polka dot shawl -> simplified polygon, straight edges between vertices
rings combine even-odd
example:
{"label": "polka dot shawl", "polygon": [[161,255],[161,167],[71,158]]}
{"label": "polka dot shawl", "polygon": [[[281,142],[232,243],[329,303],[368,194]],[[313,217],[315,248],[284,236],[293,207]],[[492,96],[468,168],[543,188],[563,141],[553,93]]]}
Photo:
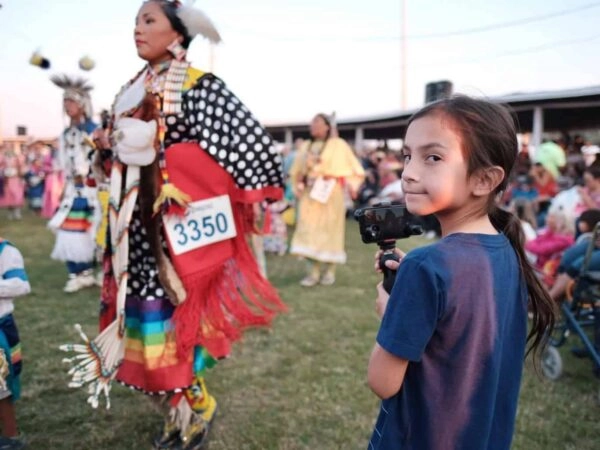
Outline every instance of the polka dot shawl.
{"label": "polka dot shawl", "polygon": [[184,93],[181,113],[166,116],[167,129],[165,137],[165,147],[182,142],[196,142],[232,176],[238,188],[244,190],[259,190],[269,187],[282,187],[282,160],[274,145],[272,138],[242,102],[226,88],[224,82],[212,74],[204,74],[193,87]]}

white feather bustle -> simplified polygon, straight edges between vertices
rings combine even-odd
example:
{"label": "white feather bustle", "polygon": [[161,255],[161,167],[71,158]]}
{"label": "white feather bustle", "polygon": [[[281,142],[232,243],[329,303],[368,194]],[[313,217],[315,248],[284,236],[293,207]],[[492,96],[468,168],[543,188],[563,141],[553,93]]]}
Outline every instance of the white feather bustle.
{"label": "white feather bustle", "polygon": [[184,25],[190,37],[193,38],[198,35],[200,35],[206,38],[211,42],[215,44],[221,42],[221,36],[208,16],[199,9],[194,7],[195,0],[188,0],[177,9],[177,15]]}

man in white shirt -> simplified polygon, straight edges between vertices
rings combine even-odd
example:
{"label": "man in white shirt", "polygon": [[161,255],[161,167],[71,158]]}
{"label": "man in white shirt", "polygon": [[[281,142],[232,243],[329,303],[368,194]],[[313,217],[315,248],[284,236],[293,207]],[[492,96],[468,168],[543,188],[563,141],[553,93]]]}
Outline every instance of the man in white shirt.
{"label": "man in white shirt", "polygon": [[402,172],[402,168],[397,168],[389,173],[389,177],[391,180],[377,195],[376,197],[372,198],[369,202],[370,205],[383,202],[398,202],[403,201],[404,197],[401,178]]}

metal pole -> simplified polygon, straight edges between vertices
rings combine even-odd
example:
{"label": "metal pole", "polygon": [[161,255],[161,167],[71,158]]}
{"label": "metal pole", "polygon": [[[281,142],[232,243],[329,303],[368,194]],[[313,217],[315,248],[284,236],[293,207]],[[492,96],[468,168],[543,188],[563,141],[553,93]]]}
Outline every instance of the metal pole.
{"label": "metal pole", "polygon": [[362,155],[364,142],[364,129],[360,126],[355,129],[355,145],[354,143],[355,150],[358,154]]}
{"label": "metal pole", "polygon": [[[533,147],[536,152],[542,141],[542,136],[544,129],[544,119],[543,110],[541,106],[535,106],[533,113],[533,119],[532,134],[530,143],[528,144]],[[534,156],[535,154],[529,156]]]}
{"label": "metal pole", "polygon": [[284,136],[285,141],[285,145],[289,147],[290,151],[292,150],[293,144],[293,131],[290,129],[286,129],[285,132],[285,138]]}
{"label": "metal pole", "polygon": [[401,105],[403,110],[407,110],[407,74],[406,76],[407,68],[407,55],[406,32],[407,27],[406,0],[402,0],[401,9],[401,54]]}

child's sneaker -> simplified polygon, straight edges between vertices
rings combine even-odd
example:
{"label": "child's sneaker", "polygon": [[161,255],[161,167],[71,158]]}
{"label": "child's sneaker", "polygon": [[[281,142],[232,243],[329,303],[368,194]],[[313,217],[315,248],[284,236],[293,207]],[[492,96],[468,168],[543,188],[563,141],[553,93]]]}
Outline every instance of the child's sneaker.
{"label": "child's sneaker", "polygon": [[87,270],[78,275],[80,285],[84,288],[95,286],[97,282],[96,278],[91,270]]}
{"label": "child's sneaker", "polygon": [[63,291],[69,293],[76,292],[81,289],[81,288],[78,277],[74,274],[70,274],[67,282],[64,288],[63,287]]}
{"label": "child's sneaker", "polygon": [[68,293],[73,293],[85,288],[91,287],[96,285],[96,280],[92,273],[82,272],[81,274],[75,275],[69,275],[69,279],[66,284],[63,290]]}

